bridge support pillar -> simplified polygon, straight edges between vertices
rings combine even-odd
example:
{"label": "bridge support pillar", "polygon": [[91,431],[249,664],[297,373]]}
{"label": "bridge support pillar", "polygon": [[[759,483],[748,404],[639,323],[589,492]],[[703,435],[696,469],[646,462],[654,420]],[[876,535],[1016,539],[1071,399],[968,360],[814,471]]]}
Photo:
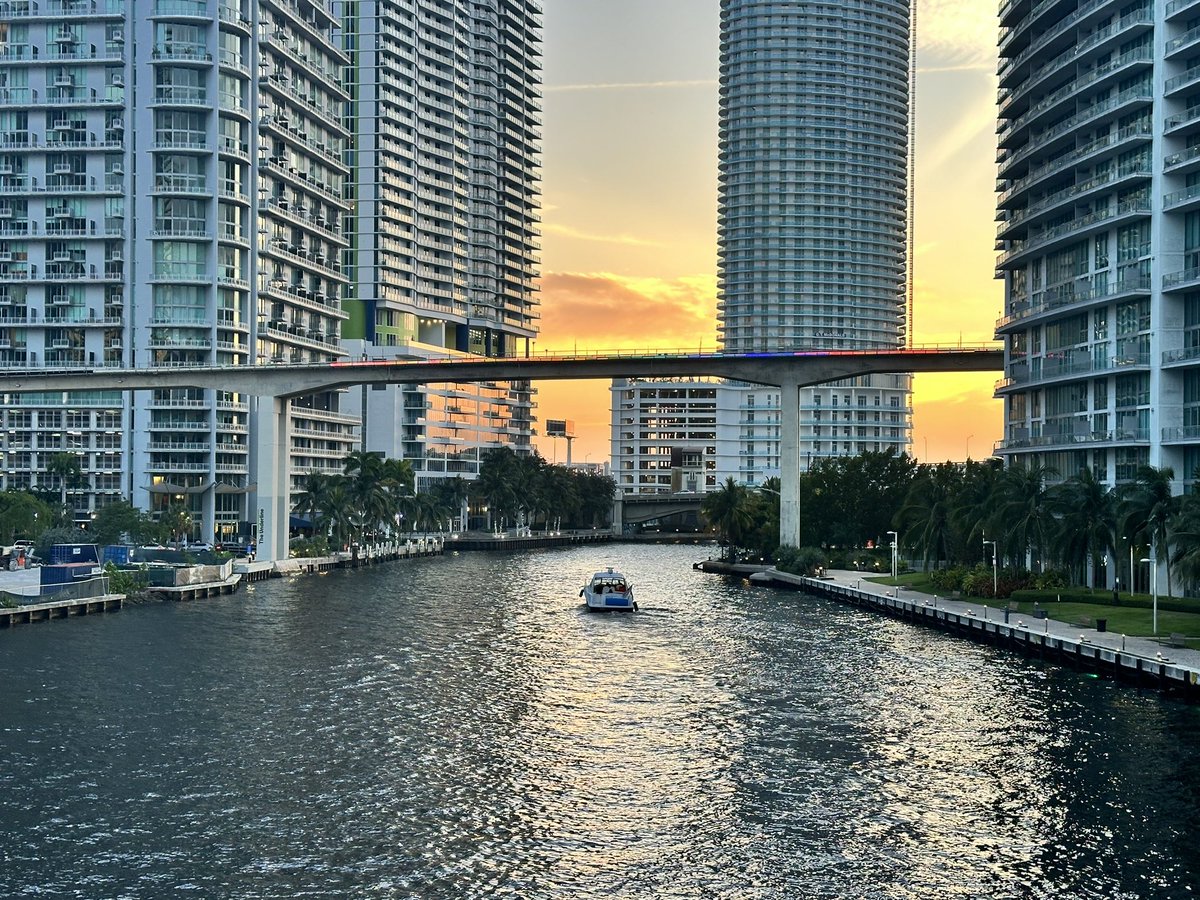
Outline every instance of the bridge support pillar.
{"label": "bridge support pillar", "polygon": [[290,468],[289,433],[290,399],[268,396],[258,396],[253,419],[252,466],[256,483],[251,513],[258,525],[256,544],[256,559],[263,561],[287,560],[290,517]]}
{"label": "bridge support pillar", "polygon": [[792,381],[781,384],[780,406],[781,410],[780,452],[781,487],[780,496],[780,544],[788,546],[800,547],[799,457],[799,382]]}

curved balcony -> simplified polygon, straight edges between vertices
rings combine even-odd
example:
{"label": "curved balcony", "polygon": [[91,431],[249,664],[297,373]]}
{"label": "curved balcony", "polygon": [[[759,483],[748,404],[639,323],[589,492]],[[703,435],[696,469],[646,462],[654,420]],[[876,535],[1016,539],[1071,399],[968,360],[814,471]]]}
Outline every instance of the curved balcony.
{"label": "curved balcony", "polygon": [[[1154,63],[1151,48],[1141,47],[1129,51],[1108,62],[1103,63],[1057,89],[1031,106],[1025,113],[1015,120],[1010,120],[998,128],[1001,146],[1010,146],[1022,144],[1025,132],[1033,127],[1036,122],[1044,118],[1049,118],[1064,104],[1076,104],[1086,100],[1087,93],[1091,90],[1101,91],[1110,81],[1129,76],[1130,70],[1140,65],[1150,66]],[[1142,13],[1137,23],[1149,25],[1148,13]],[[1059,70],[1056,62],[1044,68],[1047,73]]]}
{"label": "curved balcony", "polygon": [[[1083,36],[1078,42],[1065,48],[1062,52],[1048,60],[1039,60],[1040,64],[1030,72],[1027,78],[1007,88],[1007,106],[1002,107],[1001,115],[1010,117],[1039,85],[1051,78],[1068,74],[1079,68],[1085,68],[1092,62],[1099,62],[1101,69],[1106,68],[1105,57],[1119,46],[1118,42],[1128,44],[1136,30],[1150,30],[1153,26],[1153,14],[1149,8],[1143,8],[1129,13],[1123,18]],[[1091,73],[1084,71],[1079,78],[1086,78]],[[1056,89],[1054,93],[1061,93],[1061,89]]]}
{"label": "curved balcony", "polygon": [[1096,287],[1089,285],[1077,286],[1075,283],[1046,290],[1034,295],[1032,299],[1010,301],[1009,314],[997,320],[996,326],[997,337],[1023,329],[1036,321],[1073,313],[1141,294],[1149,294],[1151,290],[1151,280],[1149,276],[1142,276]]}
{"label": "curved balcony", "polygon": [[1041,435],[998,442],[995,447],[997,453],[1009,452],[1017,450],[1027,450],[1061,448],[1077,448],[1083,445],[1123,444],[1149,441],[1148,429],[1112,429],[1114,430],[1087,432],[1081,434],[1067,433]]}
{"label": "curved balcony", "polygon": [[1048,155],[1056,149],[1061,139],[1076,137],[1075,132],[1085,126],[1089,126],[1103,118],[1113,119],[1130,112],[1139,105],[1149,105],[1152,101],[1152,94],[1149,88],[1138,86],[1126,90],[1115,96],[1086,108],[1075,115],[1040,133],[1034,135],[1029,144],[1016,151],[1001,149],[997,155],[997,161],[1001,166],[1000,178],[1008,178],[1008,173],[1035,154]]}
{"label": "curved balcony", "polygon": [[1114,173],[1086,181],[1037,200],[1024,210],[1014,210],[997,228],[997,238],[1002,239],[1011,239],[1016,231],[1022,230],[1051,215],[1065,203],[1073,203],[1090,195],[1118,188],[1152,176],[1151,168],[1148,162],[1138,162],[1120,166]]}
{"label": "curved balcony", "polygon": [[1050,228],[1032,236],[1024,242],[1014,241],[1016,245],[1003,254],[997,261],[997,272],[1036,250],[1045,251],[1058,244],[1086,237],[1136,218],[1150,214],[1151,207],[1149,199],[1131,199],[1110,207]]}

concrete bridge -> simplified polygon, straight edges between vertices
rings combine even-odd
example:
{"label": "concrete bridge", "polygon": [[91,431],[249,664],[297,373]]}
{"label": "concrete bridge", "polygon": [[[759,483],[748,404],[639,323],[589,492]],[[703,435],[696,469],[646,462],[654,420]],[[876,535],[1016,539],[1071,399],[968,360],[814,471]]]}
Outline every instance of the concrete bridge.
{"label": "concrete bridge", "polygon": [[289,399],[314,392],[365,384],[385,384],[575,379],[586,380],[632,377],[712,376],[781,387],[781,540],[786,544],[799,542],[799,387],[876,373],[1002,371],[1004,351],[996,346],[883,350],[811,351],[756,353],[617,353],[574,355],[540,354],[524,358],[357,361],[293,365],[54,370],[49,368],[0,371],[0,393],[35,392],[62,390],[141,390],[190,387],[231,391],[253,397],[251,464],[257,486],[255,503],[265,525],[257,543],[259,560],[286,559],[290,505],[288,427]]}

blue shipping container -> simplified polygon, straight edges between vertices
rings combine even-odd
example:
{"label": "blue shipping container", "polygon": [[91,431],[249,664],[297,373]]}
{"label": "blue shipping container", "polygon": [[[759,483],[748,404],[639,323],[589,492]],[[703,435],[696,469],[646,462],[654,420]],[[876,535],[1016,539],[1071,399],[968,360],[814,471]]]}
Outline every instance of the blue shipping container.
{"label": "blue shipping container", "polygon": [[99,565],[95,563],[76,563],[72,564],[48,565],[40,567],[40,581],[43,595],[52,593],[56,589],[60,589],[75,582],[84,580],[102,574]]}
{"label": "blue shipping container", "polygon": [[53,565],[63,564],[86,563],[98,564],[100,560],[97,545],[93,544],[56,544],[51,546],[49,554],[49,562]]}
{"label": "blue shipping container", "polygon": [[102,562],[106,564],[110,562],[118,566],[130,565],[134,555],[134,548],[127,545],[108,545],[102,548]]}

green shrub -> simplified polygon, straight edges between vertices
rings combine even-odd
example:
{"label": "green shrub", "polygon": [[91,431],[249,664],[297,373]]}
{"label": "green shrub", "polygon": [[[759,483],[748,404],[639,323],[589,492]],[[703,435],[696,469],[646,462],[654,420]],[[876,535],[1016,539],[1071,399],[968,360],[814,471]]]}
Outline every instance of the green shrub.
{"label": "green shrub", "polygon": [[961,565],[945,569],[936,569],[930,573],[930,579],[933,585],[939,589],[945,591],[962,590],[964,581],[968,573],[967,569]]}
{"label": "green shrub", "polygon": [[1049,590],[1056,590],[1066,588],[1069,582],[1065,574],[1059,570],[1048,570],[1036,576],[1033,582],[1033,586],[1038,589]]}
{"label": "green shrub", "polygon": [[774,554],[776,568],[782,571],[798,575],[805,576],[814,574],[818,568],[824,566],[826,561],[826,555],[820,548],[812,547],[795,548],[791,546],[781,545]]}
{"label": "green shrub", "polygon": [[144,565],[135,570],[119,569],[112,562],[104,563],[103,571],[109,579],[109,589],[115,593],[124,594],[131,597],[139,594],[145,590],[149,583],[148,567]]}
{"label": "green shrub", "polygon": [[290,550],[292,555],[299,558],[325,557],[330,554],[327,538],[323,535],[295,538],[290,543]]}

